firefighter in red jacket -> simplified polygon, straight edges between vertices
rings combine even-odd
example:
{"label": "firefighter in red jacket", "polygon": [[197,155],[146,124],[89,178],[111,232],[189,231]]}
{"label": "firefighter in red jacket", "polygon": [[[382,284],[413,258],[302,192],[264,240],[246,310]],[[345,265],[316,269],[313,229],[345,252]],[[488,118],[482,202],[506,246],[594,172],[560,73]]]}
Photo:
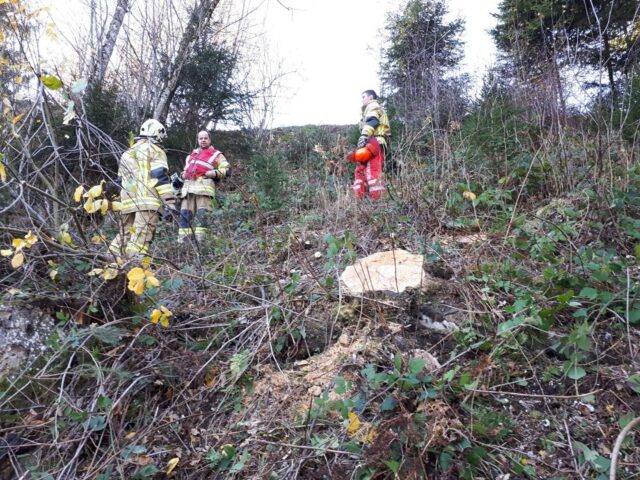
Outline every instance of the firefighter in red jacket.
{"label": "firefighter in red jacket", "polygon": [[367,90],[362,93],[362,118],[360,124],[361,134],[358,141],[357,150],[352,152],[346,157],[351,161],[357,162],[353,187],[354,192],[358,198],[364,198],[367,194],[373,199],[379,199],[385,189],[382,177],[385,157],[388,151],[389,139],[391,132],[388,118],[384,110],[377,101],[378,97],[375,91]]}
{"label": "firefighter in red jacket", "polygon": [[224,178],[230,169],[229,163],[221,152],[212,147],[209,133],[205,130],[198,133],[197,140],[199,147],[192,152],[186,159],[185,166],[183,173],[184,183],[181,190],[182,199],[179,223],[179,241],[185,241],[195,239],[200,242],[208,232],[205,221],[208,212],[212,211],[212,200],[215,196],[215,181]]}

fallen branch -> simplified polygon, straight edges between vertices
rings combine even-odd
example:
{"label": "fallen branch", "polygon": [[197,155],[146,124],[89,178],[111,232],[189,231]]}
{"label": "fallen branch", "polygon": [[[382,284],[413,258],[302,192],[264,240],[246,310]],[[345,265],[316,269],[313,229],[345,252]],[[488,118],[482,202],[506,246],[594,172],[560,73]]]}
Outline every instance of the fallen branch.
{"label": "fallen branch", "polygon": [[477,393],[498,395],[502,395],[520,397],[535,398],[558,399],[571,399],[580,398],[592,395],[598,393],[602,390],[600,389],[585,393],[572,395],[554,395],[536,394],[532,394],[513,392],[502,391],[486,390],[469,389],[470,392]]}
{"label": "fallen branch", "polygon": [[640,417],[636,417],[623,428],[616,439],[612,452],[611,457],[609,480],[616,480],[616,467],[619,454],[621,446],[624,440],[632,428],[633,429],[636,425],[640,424]]}

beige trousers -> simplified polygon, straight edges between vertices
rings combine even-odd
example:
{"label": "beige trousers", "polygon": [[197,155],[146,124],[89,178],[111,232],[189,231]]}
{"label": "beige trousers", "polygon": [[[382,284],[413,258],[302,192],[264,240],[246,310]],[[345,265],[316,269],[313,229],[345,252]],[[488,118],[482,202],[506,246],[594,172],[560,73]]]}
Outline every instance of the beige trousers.
{"label": "beige trousers", "polygon": [[120,231],[111,243],[109,250],[116,255],[120,255],[124,254],[128,256],[139,255],[147,255],[149,247],[159,220],[159,212],[155,211],[146,210],[121,215]]}

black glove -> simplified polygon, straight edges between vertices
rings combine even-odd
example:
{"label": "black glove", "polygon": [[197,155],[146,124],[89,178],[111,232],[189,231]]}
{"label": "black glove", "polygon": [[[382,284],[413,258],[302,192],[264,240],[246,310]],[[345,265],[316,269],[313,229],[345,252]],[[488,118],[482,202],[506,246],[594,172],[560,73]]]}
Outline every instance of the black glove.
{"label": "black glove", "polygon": [[176,173],[173,173],[171,177],[172,187],[179,192],[184,184],[184,180],[180,174]]}
{"label": "black glove", "polygon": [[369,136],[365,135],[361,135],[358,140],[357,144],[357,148],[361,148],[365,146],[367,143],[369,139]]}
{"label": "black glove", "polygon": [[162,215],[162,220],[165,221],[175,221],[178,217],[179,213],[174,203],[169,203],[171,204],[165,204]]}

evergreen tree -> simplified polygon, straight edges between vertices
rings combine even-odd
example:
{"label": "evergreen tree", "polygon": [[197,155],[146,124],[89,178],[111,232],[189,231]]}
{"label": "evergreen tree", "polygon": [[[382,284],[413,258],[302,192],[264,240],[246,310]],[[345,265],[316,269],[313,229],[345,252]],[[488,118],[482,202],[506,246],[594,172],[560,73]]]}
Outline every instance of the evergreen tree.
{"label": "evergreen tree", "polygon": [[597,69],[606,68],[611,93],[615,95],[616,78],[631,71],[633,65],[637,63],[640,50],[637,42],[640,31],[637,18],[640,9],[637,0],[594,0],[587,2],[580,0],[502,0],[497,16],[498,23],[492,33],[498,48],[508,56],[523,77],[535,75],[551,70],[559,83],[559,70],[565,65],[573,63],[577,59],[581,64]]}
{"label": "evergreen tree", "polygon": [[400,13],[391,16],[386,27],[389,38],[389,46],[383,53],[382,79],[389,98],[396,108],[399,116],[408,126],[419,126],[430,118],[437,128],[445,127],[451,117],[460,111],[461,97],[457,93],[460,89],[461,77],[456,78],[455,71],[463,55],[461,37],[465,24],[459,19],[448,22],[444,19],[448,11],[443,0],[409,0]]}

